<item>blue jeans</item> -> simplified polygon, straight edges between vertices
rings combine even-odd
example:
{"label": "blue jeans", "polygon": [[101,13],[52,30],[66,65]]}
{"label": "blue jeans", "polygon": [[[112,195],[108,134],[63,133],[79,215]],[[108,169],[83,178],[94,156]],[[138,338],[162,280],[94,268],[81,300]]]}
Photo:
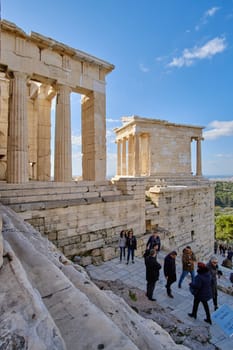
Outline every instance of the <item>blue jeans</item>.
{"label": "blue jeans", "polygon": [[130,256],[130,254],[133,262],[134,260],[134,248],[128,247],[127,258],[127,262],[129,262]]}
{"label": "blue jeans", "polygon": [[185,277],[190,273],[191,275],[192,283],[194,282],[195,274],[194,270],[190,271],[183,270],[179,280],[178,286],[182,287],[181,286],[181,285]]}
{"label": "blue jeans", "polygon": [[122,257],[124,257],[125,260],[125,247],[120,247],[120,261],[122,261]]}

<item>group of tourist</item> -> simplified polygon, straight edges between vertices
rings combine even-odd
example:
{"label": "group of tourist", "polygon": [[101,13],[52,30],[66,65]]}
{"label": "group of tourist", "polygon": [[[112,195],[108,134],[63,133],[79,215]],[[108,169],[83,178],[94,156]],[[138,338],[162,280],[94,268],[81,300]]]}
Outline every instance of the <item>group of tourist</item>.
{"label": "group of tourist", "polygon": [[216,255],[218,253],[224,257],[224,259],[222,262],[222,266],[226,267],[227,268],[232,269],[233,265],[232,259],[233,255],[233,250],[231,246],[230,245],[226,245],[221,243],[218,243],[218,241],[215,241],[214,246],[214,250]]}
{"label": "group of tourist", "polygon": [[[212,324],[208,303],[211,298],[213,301],[215,311],[218,309],[217,277],[222,274],[218,267],[218,259],[216,255],[212,256],[207,264],[200,262],[197,263],[197,270],[195,275],[195,268],[196,258],[190,246],[186,246],[183,250],[182,257],[182,271],[178,283],[178,288],[182,288],[182,283],[187,275],[190,274],[191,278],[191,283],[189,284],[190,290],[194,297],[192,312],[187,314],[196,320],[199,303],[202,302],[206,315],[205,322]],[[146,279],[147,283],[146,290],[146,295],[149,300],[153,301],[157,300],[153,296],[156,283],[158,281],[160,273],[161,265],[156,259],[161,247],[161,243],[159,235],[155,232],[147,241],[145,254],[144,254],[146,270]],[[165,285],[168,297],[174,298],[171,288],[172,284],[177,281],[176,268],[176,262],[177,252],[173,249],[164,259],[163,270],[166,281],[166,285]],[[130,262],[130,256],[134,264],[134,250],[137,249],[137,241],[132,229],[128,231],[121,231],[119,240],[120,256],[120,263],[126,256],[126,248],[127,250],[127,264]]]}
{"label": "group of tourist", "polygon": [[[213,299],[214,309],[218,310],[217,289],[217,275],[222,273],[218,268],[218,259],[214,254],[206,265],[202,262],[197,262],[197,273],[195,276],[195,266],[196,258],[190,246],[188,246],[183,249],[182,260],[182,272],[177,286],[181,289],[184,278],[189,274],[191,275],[190,291],[194,297],[192,312],[187,314],[196,320],[199,303],[202,302],[206,315],[205,322],[212,324],[208,303],[209,299]],[[161,265],[157,262],[156,255],[156,249],[152,249],[149,256],[145,258],[146,268],[147,290],[146,294],[149,300],[156,300],[152,297],[156,282],[159,278],[159,270],[161,269]],[[175,260],[177,256],[177,251],[173,251],[166,255],[164,262],[164,273],[166,280],[166,288],[168,297],[174,298],[171,289],[171,285],[177,280],[176,271],[176,264]],[[154,271],[152,274],[152,267]]]}
{"label": "group of tourist", "polygon": [[125,261],[126,255],[126,248],[127,250],[127,264],[129,264],[130,256],[133,264],[134,262],[134,255],[135,251],[137,248],[137,242],[136,238],[133,233],[133,229],[129,229],[131,230],[122,230],[120,233],[119,241],[120,255],[120,261],[121,263],[123,258]]}

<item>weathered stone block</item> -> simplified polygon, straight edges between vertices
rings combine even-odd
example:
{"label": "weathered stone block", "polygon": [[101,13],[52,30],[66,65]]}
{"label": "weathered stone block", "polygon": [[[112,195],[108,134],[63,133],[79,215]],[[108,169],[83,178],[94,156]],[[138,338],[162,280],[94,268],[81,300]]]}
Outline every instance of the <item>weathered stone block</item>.
{"label": "weathered stone block", "polygon": [[0,214],[0,269],[3,264],[3,245],[2,230],[2,218]]}
{"label": "weathered stone block", "polygon": [[107,248],[104,248],[101,250],[103,261],[111,260],[111,259],[115,258],[116,254],[116,252],[115,248],[109,247],[105,247]]}

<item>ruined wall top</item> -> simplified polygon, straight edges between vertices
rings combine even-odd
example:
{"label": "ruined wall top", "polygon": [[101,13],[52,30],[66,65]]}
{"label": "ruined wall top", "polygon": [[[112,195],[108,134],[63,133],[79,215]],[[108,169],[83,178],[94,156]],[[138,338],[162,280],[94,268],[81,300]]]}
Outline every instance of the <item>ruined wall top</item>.
{"label": "ruined wall top", "polygon": [[204,127],[202,126],[196,126],[192,125],[184,124],[173,123],[165,120],[148,118],[136,116],[137,115],[133,115],[131,116],[122,116],[121,120],[123,124],[121,127],[114,129],[115,133],[116,133],[116,137],[122,137],[123,134],[127,135],[128,133],[132,133],[132,131],[137,132],[141,132],[150,130],[150,132],[154,132],[154,130],[158,130],[160,127],[165,128],[172,127],[177,131],[181,128],[183,132],[187,132],[192,134],[197,137],[202,137],[202,131]]}
{"label": "ruined wall top", "polygon": [[2,19],[1,24],[1,47],[0,70],[4,72],[18,71],[28,74],[30,78],[41,82],[65,84],[69,86],[75,91],[82,93],[86,89],[95,91],[101,89],[98,85],[98,81],[105,82],[105,76],[114,69],[114,65],[81,51],[61,43],[55,40],[34,32],[28,35],[20,28],[8,21]]}

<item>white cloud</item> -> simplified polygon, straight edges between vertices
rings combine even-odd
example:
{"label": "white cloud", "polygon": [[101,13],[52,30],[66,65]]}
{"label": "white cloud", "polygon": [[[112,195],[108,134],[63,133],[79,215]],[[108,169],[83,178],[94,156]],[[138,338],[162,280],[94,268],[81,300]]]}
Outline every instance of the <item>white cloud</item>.
{"label": "white cloud", "polygon": [[177,67],[190,66],[192,65],[198,60],[210,58],[218,53],[219,53],[223,52],[226,48],[227,46],[225,38],[223,38],[217,37],[209,41],[204,45],[200,47],[195,46],[194,48],[190,49],[185,49],[180,57],[176,57],[172,59],[172,61],[167,65],[170,67]]}
{"label": "white cloud", "polygon": [[107,129],[106,132],[107,143],[110,144],[115,144],[116,136],[115,132],[110,129]]}
{"label": "white cloud", "polygon": [[211,8],[205,12],[204,17],[207,18],[205,17],[210,17],[214,16],[216,12],[221,8],[219,7],[213,7]]}
{"label": "white cloud", "polygon": [[106,118],[106,122],[113,123],[119,123],[119,120],[116,119]]}
{"label": "white cloud", "polygon": [[220,154],[216,154],[216,157],[221,158],[233,159],[233,154],[224,154],[218,153]]}
{"label": "white cloud", "polygon": [[209,9],[204,13],[204,14],[200,20],[200,23],[195,26],[195,30],[197,31],[201,28],[200,27],[208,23],[208,19],[211,17],[213,17],[216,13],[217,12],[220,10],[220,7],[213,7]]}
{"label": "white cloud", "polygon": [[141,63],[140,65],[139,63],[139,67],[142,72],[145,73],[149,72],[149,68],[145,66],[145,65]]}
{"label": "white cloud", "polygon": [[81,146],[82,142],[82,140],[81,135],[72,135],[72,145],[79,146]]}
{"label": "white cloud", "polygon": [[203,132],[203,135],[206,140],[211,140],[216,139],[222,137],[229,136],[233,136],[233,121],[212,121],[208,126],[209,130]]}

